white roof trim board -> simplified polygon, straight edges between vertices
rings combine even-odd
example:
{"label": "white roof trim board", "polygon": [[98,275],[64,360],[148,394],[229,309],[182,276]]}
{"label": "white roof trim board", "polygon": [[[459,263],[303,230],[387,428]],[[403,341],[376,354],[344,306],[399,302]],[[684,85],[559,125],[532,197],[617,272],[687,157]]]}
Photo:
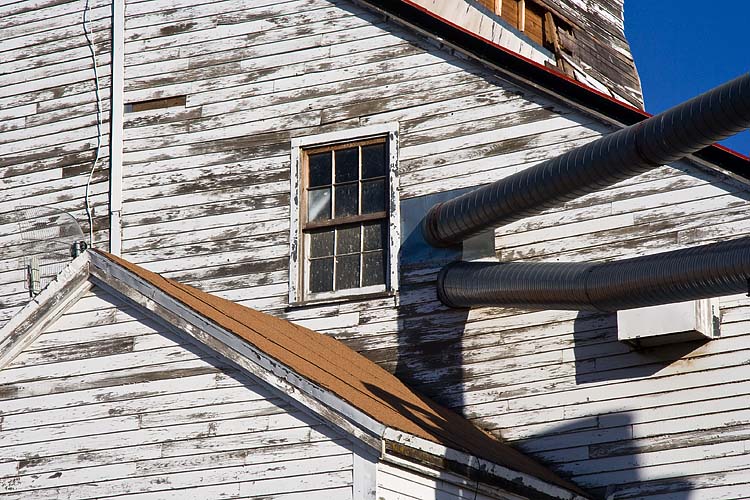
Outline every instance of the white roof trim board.
{"label": "white roof trim board", "polygon": [[394,443],[483,473],[534,491],[546,498],[565,500],[586,500],[576,493],[527,474],[519,472],[382,424],[325,388],[303,377],[238,336],[209,320],[158,288],[102,254],[88,251],[78,257],[51,283],[0,330],[0,370],[6,366],[83,295],[95,285],[126,299],[191,337],[197,343],[223,356],[284,394],[297,406],[305,408],[323,420],[342,430],[379,455],[381,460],[403,465],[404,459],[386,452],[386,442]]}
{"label": "white roof trim board", "polygon": [[92,283],[88,280],[90,259],[87,251],[73,260],[52,282],[28,303],[0,329],[0,370],[5,367],[40,335],[46,327],[51,324],[92,287]]}

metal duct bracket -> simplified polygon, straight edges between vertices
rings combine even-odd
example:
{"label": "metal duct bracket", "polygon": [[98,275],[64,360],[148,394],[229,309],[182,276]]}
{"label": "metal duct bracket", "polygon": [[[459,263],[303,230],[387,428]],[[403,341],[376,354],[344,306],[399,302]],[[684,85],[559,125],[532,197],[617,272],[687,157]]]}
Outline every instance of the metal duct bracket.
{"label": "metal duct bracket", "polygon": [[617,311],[617,318],[618,340],[630,343],[637,348],[643,348],[676,343],[695,341],[706,341],[719,337],[719,305],[717,299],[703,299],[692,301]]}
{"label": "metal duct bracket", "polygon": [[425,242],[424,233],[421,229],[421,225],[426,213],[434,204],[454,198],[469,191],[474,188],[464,188],[412,198],[402,199],[400,207],[402,237],[399,262],[401,266],[406,267],[422,266],[428,263],[435,267],[440,266],[456,260],[470,261],[490,259],[496,261],[494,234],[494,230],[490,229],[484,231],[473,237],[463,241],[461,245],[454,247],[436,247]]}

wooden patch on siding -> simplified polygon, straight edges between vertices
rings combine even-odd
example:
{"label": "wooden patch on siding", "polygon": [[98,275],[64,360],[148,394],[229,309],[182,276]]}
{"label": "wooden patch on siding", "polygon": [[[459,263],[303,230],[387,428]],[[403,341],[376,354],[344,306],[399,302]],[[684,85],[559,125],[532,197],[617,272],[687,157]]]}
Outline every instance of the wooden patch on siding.
{"label": "wooden patch on siding", "polygon": [[125,104],[124,111],[126,113],[137,112],[156,109],[160,109],[172,107],[182,106],[184,107],[186,103],[186,95],[154,99],[132,103]]}

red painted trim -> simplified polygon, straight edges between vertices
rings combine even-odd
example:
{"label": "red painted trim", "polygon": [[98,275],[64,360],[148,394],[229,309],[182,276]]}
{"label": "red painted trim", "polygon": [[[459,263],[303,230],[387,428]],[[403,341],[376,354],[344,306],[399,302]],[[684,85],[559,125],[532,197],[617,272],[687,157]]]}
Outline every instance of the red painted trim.
{"label": "red painted trim", "polygon": [[412,7],[449,26],[485,43],[522,61],[559,78],[565,80],[601,97],[617,103],[632,110],[645,115],[644,111],[614,98],[582,83],[564,74],[550,68],[496,43],[481,36],[436,14],[428,9],[410,0],[400,0],[404,3]]}
{"label": "red painted trim", "polygon": [[746,161],[750,162],[750,156],[747,156],[739,152],[727,147],[720,144],[715,144],[711,146],[719,149],[729,154]]}
{"label": "red painted trim", "polygon": [[[481,36],[436,14],[428,9],[418,4],[411,0],[401,0],[401,2],[461,32],[488,45],[549,74],[556,78],[566,81],[590,93],[605,99],[621,107],[636,113],[646,118],[653,116],[652,114],[612,97],[582,83],[564,74],[549,68],[511,50]],[[738,152],[719,144],[715,144],[709,147],[716,148],[735,157],[746,161],[750,161],[750,157],[744,155]]]}

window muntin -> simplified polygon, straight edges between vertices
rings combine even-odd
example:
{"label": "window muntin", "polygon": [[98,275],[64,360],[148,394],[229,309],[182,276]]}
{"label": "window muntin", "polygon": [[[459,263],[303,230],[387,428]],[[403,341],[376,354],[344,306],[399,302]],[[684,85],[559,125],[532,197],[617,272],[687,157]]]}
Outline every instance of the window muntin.
{"label": "window muntin", "polygon": [[[293,138],[291,142],[291,200],[289,252],[289,306],[294,307],[323,302],[357,299],[396,293],[399,280],[397,258],[401,243],[400,228],[398,161],[399,126],[396,121]],[[339,152],[339,179],[336,178],[336,151],[350,149],[357,146],[357,162],[346,159],[354,156],[352,152]],[[334,288],[330,291],[311,292],[311,270],[310,261],[322,260],[313,266],[316,274],[314,290]],[[350,192],[356,191],[356,198],[343,199],[346,184]],[[314,157],[311,171],[309,156],[325,152],[329,155]],[[340,272],[337,286],[335,270]],[[311,210],[309,200],[312,196],[314,203]],[[337,199],[336,186],[340,185]]]}
{"label": "window muntin", "polygon": [[306,149],[302,150],[302,193],[301,214],[303,245],[302,254],[304,265],[304,292],[306,298],[323,298],[341,293],[368,293],[386,290],[388,275],[387,268],[389,255],[388,236],[389,216],[387,208],[389,188],[389,155],[386,137],[380,137],[368,140]]}

